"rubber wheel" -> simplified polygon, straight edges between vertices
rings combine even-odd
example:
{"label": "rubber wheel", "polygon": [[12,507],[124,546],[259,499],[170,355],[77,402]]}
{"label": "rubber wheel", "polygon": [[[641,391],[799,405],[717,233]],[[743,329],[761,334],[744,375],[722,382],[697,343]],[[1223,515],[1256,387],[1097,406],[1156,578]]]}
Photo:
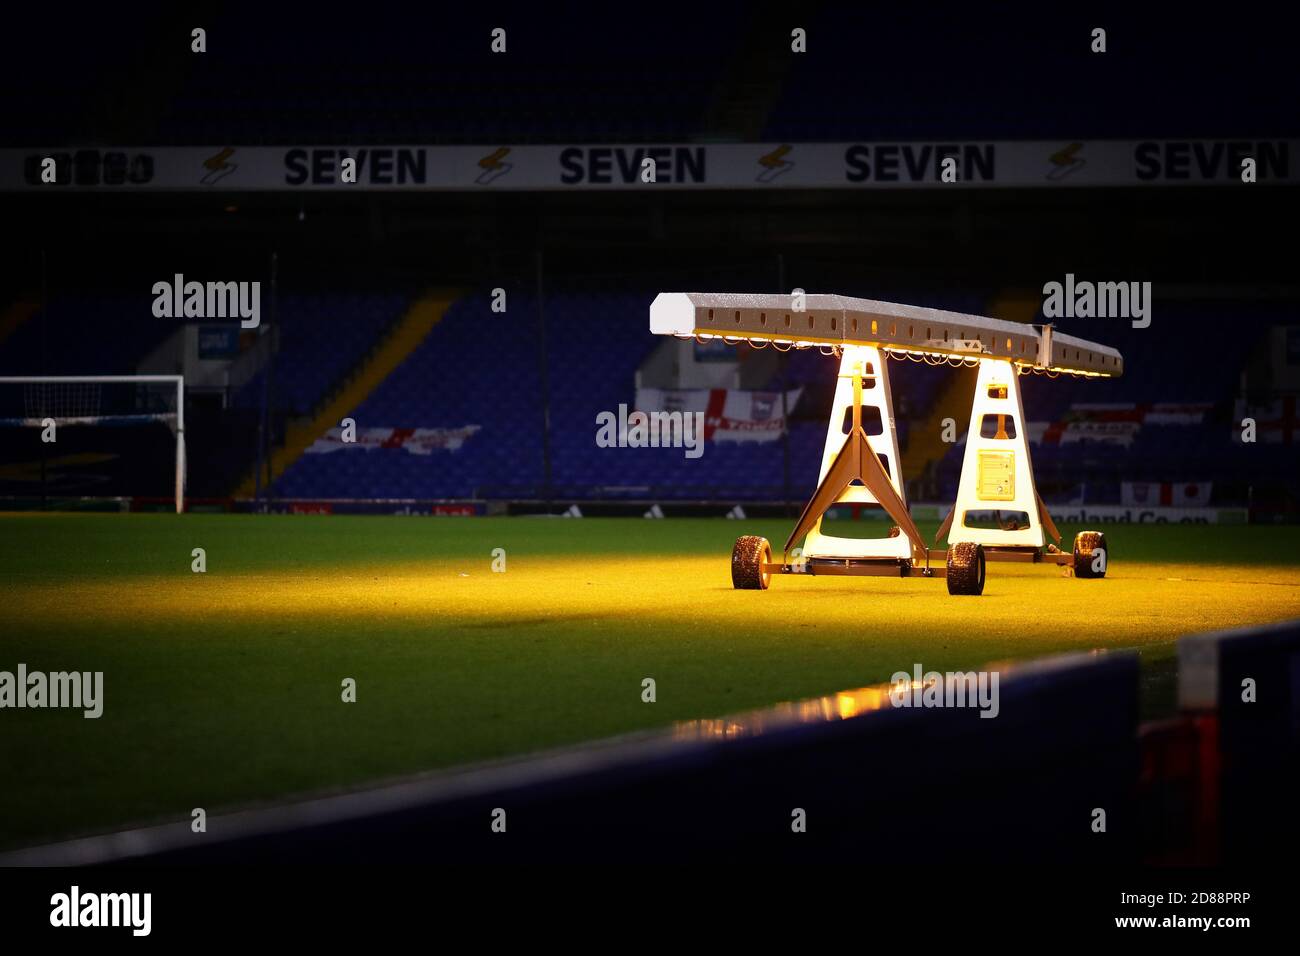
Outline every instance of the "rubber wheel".
{"label": "rubber wheel", "polygon": [[753,590],[763,590],[768,589],[772,574],[763,570],[763,564],[772,562],[772,552],[770,544],[766,538],[753,535],[746,535],[738,538],[733,547],[731,566],[732,581],[734,589]]}
{"label": "rubber wheel", "polygon": [[[1104,578],[1110,554],[1104,533],[1095,531],[1085,531],[1077,534],[1074,541],[1073,556],[1073,568],[1075,578],[1094,579]],[[1103,551],[1105,555],[1102,564],[1102,569],[1098,571],[1093,569],[1094,553],[1099,550]]]}
{"label": "rubber wheel", "polygon": [[947,574],[946,578],[949,595],[981,595],[984,588],[986,567],[985,553],[981,545],[970,542],[958,542],[950,548],[947,554]]}

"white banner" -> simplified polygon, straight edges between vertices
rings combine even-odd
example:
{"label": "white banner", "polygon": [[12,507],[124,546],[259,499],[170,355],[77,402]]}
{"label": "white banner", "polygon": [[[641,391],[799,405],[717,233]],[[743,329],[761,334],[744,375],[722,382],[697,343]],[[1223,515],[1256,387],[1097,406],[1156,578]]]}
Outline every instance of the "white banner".
{"label": "white banner", "polygon": [[1080,441],[1104,442],[1128,447],[1132,445],[1141,426],[1138,421],[1108,421],[1078,420],[1076,421],[1051,423],[1045,422],[1028,422],[1026,426],[1028,439],[1032,444],[1067,444]]}
{"label": "white banner", "polygon": [[[1222,140],[970,141],[822,143],[418,146],[243,146],[0,149],[0,191],[73,189],[238,191],[363,190],[521,190],[846,188],[851,189],[1240,185],[1245,160],[1254,160],[1258,184],[1297,182],[1297,140]],[[355,160],[355,181],[344,182],[344,159]],[[53,183],[44,161],[53,159]]]}
{"label": "white banner", "polygon": [[459,428],[408,428],[376,427],[356,428],[355,441],[345,442],[343,438],[344,429],[339,427],[331,428],[304,451],[309,454],[325,454],[352,449],[373,450],[383,448],[398,448],[415,455],[430,455],[436,450],[458,451],[467,439],[480,430],[481,426],[467,425]]}
{"label": "white banner", "polygon": [[1121,503],[1126,506],[1147,507],[1156,506],[1182,508],[1201,508],[1209,505],[1212,489],[1212,482],[1121,482]]}
{"label": "white banner", "polygon": [[1049,504],[1048,509],[1057,525],[1080,525],[1117,523],[1131,524],[1246,524],[1248,516],[1247,508],[1185,508],[1157,506],[1143,507],[1096,505],[1059,506]]}
{"label": "white banner", "polygon": [[[1065,504],[1048,502],[1047,509],[1058,525],[1090,525],[1108,523],[1135,524],[1246,524],[1248,519],[1248,508],[1181,508],[1157,506],[1141,507],[1118,505],[1084,505],[1076,503]],[[952,504],[913,503],[909,509],[917,520],[938,521],[948,514]]]}
{"label": "white banner", "polygon": [[1211,403],[1156,403],[1147,407],[1143,419],[1144,424],[1161,425],[1198,425],[1203,423],[1205,416],[1213,407]]}
{"label": "white banner", "polygon": [[1058,422],[1027,422],[1027,432],[1030,442],[1038,444],[1065,444],[1085,440],[1118,444],[1126,447],[1132,445],[1137,434],[1144,425],[1180,426],[1201,424],[1212,407],[1212,403],[1073,403]]}
{"label": "white banner", "polygon": [[[705,440],[724,441],[772,441],[780,436],[784,422],[781,392],[746,391],[730,389],[662,389],[640,388],[636,390],[635,409],[644,412],[703,412],[705,416]],[[793,410],[802,392],[801,387],[786,392],[785,409]]]}

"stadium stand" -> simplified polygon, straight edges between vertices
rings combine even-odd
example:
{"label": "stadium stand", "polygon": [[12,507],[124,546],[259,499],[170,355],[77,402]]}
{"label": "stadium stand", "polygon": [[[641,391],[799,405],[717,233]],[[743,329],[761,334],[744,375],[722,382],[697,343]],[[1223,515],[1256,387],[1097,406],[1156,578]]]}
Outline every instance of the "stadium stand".
{"label": "stadium stand", "polygon": [[[680,448],[646,448],[613,455],[593,442],[597,414],[634,403],[636,371],[657,345],[644,324],[652,294],[577,282],[548,294],[545,304],[548,403],[544,403],[537,303],[528,290],[511,290],[508,313],[493,313],[486,295],[462,297],[396,367],[346,411],[363,428],[478,430],[457,447],[416,454],[398,442],[382,448],[285,457],[276,470],[275,494],[298,498],[784,500],[805,498],[815,484],[835,361],[814,351],[792,353],[784,373],[784,387],[803,390],[791,416],[787,455],[780,443],[711,441],[703,458],[687,459]],[[1280,474],[1294,465],[1292,448],[1269,433],[1248,461],[1230,453],[1242,371],[1272,325],[1288,321],[1285,311],[1269,305],[1167,302],[1153,321],[1178,327],[1184,335],[1156,337],[1121,320],[1062,320],[1062,329],[1083,334],[1100,321],[1131,367],[1148,371],[1105,381],[1023,379],[1028,425],[1043,432],[1032,446],[1039,483],[1048,500],[1116,504],[1123,482],[1212,482],[1215,504],[1241,504],[1260,463]],[[396,291],[284,293],[277,306],[280,335],[271,396],[276,420],[307,421],[356,374],[413,300]],[[130,374],[173,326],[132,321],[142,306],[135,298],[70,295],[56,298],[46,311],[14,305],[0,349],[0,372],[7,374]],[[965,430],[967,401],[960,373],[897,360],[890,364],[906,479],[920,481],[911,496],[943,501],[955,496],[963,446],[920,441],[948,414]],[[1199,362],[1202,342],[1228,310],[1248,318],[1259,334],[1216,339],[1216,362]],[[229,396],[236,412],[256,414],[264,400],[262,371]],[[980,293],[929,297],[925,305],[984,312],[990,296]],[[1090,418],[1124,422],[1125,434],[1100,440],[1071,431]],[[495,349],[476,348],[477,330],[489,323],[507,333]],[[544,404],[550,404],[549,485],[542,432]],[[917,294],[901,289],[873,294],[906,302]],[[775,376],[756,387],[778,391],[783,381]],[[301,440],[304,448],[336,419]],[[1173,415],[1152,414],[1156,406],[1176,408]]]}
{"label": "stadium stand", "polygon": [[[290,414],[305,415],[311,412],[355,365],[373,348],[384,331],[392,325],[408,301],[406,296],[396,293],[314,293],[284,295],[279,303],[280,351],[289,360],[279,364],[275,373],[276,402],[279,407]],[[255,408],[262,400],[265,371],[257,373],[234,397],[235,405]]]}
{"label": "stadium stand", "polygon": [[[946,11],[946,30],[932,30],[928,12],[824,2],[792,19],[729,1],[689,7],[689,26],[666,8],[638,18],[581,4],[561,4],[503,18],[484,8],[439,6],[401,11],[402,30],[387,29],[389,15],[373,10],[359,23],[261,6],[226,5],[209,13],[207,50],[200,59],[188,55],[189,24],[163,18],[125,30],[106,12],[89,15],[104,21],[73,36],[32,24],[0,68],[6,120],[1,136],[14,145],[213,145],[287,143],[475,143],[682,141],[717,136],[764,141],[1176,137],[1213,126],[1219,136],[1294,135],[1285,32],[1265,42],[1234,23],[1221,23],[1215,37],[1226,53],[1249,43],[1252,69],[1248,75],[1187,60],[1175,71],[1153,76],[1140,50],[1183,42],[1190,49],[1201,43],[1155,12],[1127,10],[1103,62],[1076,33],[1046,27],[1034,12]],[[789,49],[791,22],[807,30],[810,54],[782,60],[771,51]],[[490,54],[490,30],[506,26],[508,56]],[[915,46],[887,38],[925,36],[925,69],[916,69]],[[482,45],[442,42],[443,37],[481,34]],[[966,67],[971,44],[978,44],[980,69]],[[572,51],[561,70],[554,67],[556,50]],[[33,75],[41,76],[39,97],[31,95]],[[988,103],[1015,104],[991,112]]]}
{"label": "stadium stand", "polygon": [[[589,8],[574,12],[592,33],[615,41],[622,59],[644,64],[644,72],[612,69],[610,47],[599,40],[584,42],[562,71],[553,69],[553,51],[574,46],[573,19],[565,16],[508,17],[500,24],[472,8],[403,12],[404,29],[386,32],[383,46],[367,46],[351,23],[314,23],[310,42],[288,49],[277,39],[301,30],[301,18],[290,10],[223,11],[211,31],[214,38],[208,58],[188,71],[181,89],[160,119],[161,134],[168,142],[224,144],[232,128],[244,131],[244,142],[361,143],[428,142],[515,143],[568,138],[578,141],[691,139],[699,130],[726,52],[727,21],[737,4],[718,4],[695,9],[691,31],[663,18],[611,19]],[[489,49],[490,31],[499,25],[507,29],[507,56],[493,56]],[[437,36],[477,34],[483,44],[437,44]],[[350,62],[353,68],[329,75],[318,68],[332,62]]]}
{"label": "stadium stand", "polygon": [[[1260,39],[1229,28],[1218,39],[1225,49],[1239,45],[1252,50],[1261,75],[1249,78],[1227,75],[1188,58],[1172,72],[1153,76],[1140,50],[1180,42],[1179,33],[1188,27],[1154,11],[1128,10],[1121,29],[1115,28],[1104,60],[1090,53],[1086,32],[1044,30],[1036,21],[1043,13],[1022,11],[993,26],[987,9],[946,10],[944,30],[931,29],[931,11],[915,8],[830,3],[811,11],[806,27],[818,54],[797,57],[764,130],[764,140],[819,141],[966,139],[1180,137],[1211,124],[1226,136],[1252,136],[1278,125],[1278,117],[1289,116],[1290,132],[1297,130],[1295,111],[1285,106],[1284,58],[1260,51]],[[913,45],[873,41],[865,59],[863,37],[926,36],[923,69]],[[970,69],[970,45],[978,45],[980,68]],[[989,103],[1006,104],[1008,108],[992,111]]]}
{"label": "stadium stand", "polygon": [[143,357],[175,330],[167,322],[137,322],[142,311],[148,315],[149,299],[138,297],[72,294],[51,300],[47,309],[34,311],[0,343],[0,375],[52,375],[133,374]]}
{"label": "stadium stand", "polygon": [[[277,480],[276,491],[283,496],[339,498],[426,498],[473,497],[479,488],[493,482],[529,498],[540,488],[542,451],[535,313],[524,296],[514,296],[512,308],[505,314],[492,313],[486,296],[473,296],[459,300],[407,358],[362,403],[347,414],[362,428],[437,428],[476,425],[483,429],[458,451],[437,452],[437,457],[416,455],[399,446],[349,450],[326,455],[304,454]],[[506,331],[499,346],[490,350],[478,347],[477,328],[486,321]]]}
{"label": "stadium stand", "polygon": [[[1180,330],[1178,335],[1154,335],[1121,319],[1061,320],[1058,324],[1062,331],[1080,334],[1105,322],[1105,338],[1121,351],[1129,368],[1143,372],[1097,382],[1065,379],[1047,383],[1037,376],[1022,380],[1028,423],[1045,423],[1048,433],[1032,447],[1038,481],[1055,498],[1085,499],[1094,503],[1119,501],[1121,481],[1158,482],[1164,481],[1243,482],[1258,473],[1261,457],[1271,462],[1295,457],[1284,445],[1264,442],[1248,462],[1228,453],[1233,444],[1232,406],[1248,356],[1265,338],[1270,321],[1283,321],[1283,316],[1270,306],[1208,302],[1193,305],[1167,300],[1152,321]],[[1098,406],[1111,406],[1100,418],[1133,424],[1133,433],[1104,439],[1077,438],[1069,435],[1069,423],[1090,417]],[[959,444],[950,449],[936,468],[943,498],[955,496],[964,446]],[[1253,334],[1227,337],[1215,335],[1227,313],[1249,318],[1240,327],[1256,330]],[[1152,414],[1156,405],[1183,406],[1171,415]],[[1215,361],[1205,361],[1204,342],[1215,341]],[[1085,489],[1079,476],[1088,475]],[[1040,312],[1033,321],[1046,321]]]}
{"label": "stadium stand", "polygon": [[[550,485],[546,486],[537,303],[528,293],[512,292],[507,314],[493,313],[486,295],[461,298],[404,362],[350,413],[360,427],[407,429],[480,429],[457,448],[416,455],[399,443],[386,447],[301,456],[276,482],[276,494],[289,497],[324,498],[689,499],[771,501],[805,497],[815,484],[835,361],[810,350],[791,354],[785,386],[805,391],[792,415],[789,438],[790,482],[786,489],[784,451],[770,443],[712,441],[701,459],[687,459],[680,448],[646,448],[615,455],[595,445],[596,415],[633,403],[635,372],[655,346],[643,320],[652,294],[571,288],[548,294],[545,307],[550,432]],[[1242,365],[1256,342],[1250,337],[1222,345],[1222,363],[1197,365],[1199,335],[1222,317],[1222,307],[1167,304],[1158,319],[1188,331],[1172,354],[1167,336],[1157,357],[1153,338],[1122,320],[1101,320],[1132,366],[1153,372],[1102,381],[1024,379],[1028,423],[1042,422],[1047,434],[1033,447],[1040,484],[1056,498],[1112,503],[1119,501],[1120,481],[1233,481],[1245,477],[1226,453],[1232,439],[1227,418]],[[891,371],[908,477],[920,477],[928,462],[907,459],[910,433],[949,388],[960,439],[935,462],[933,494],[943,501],[955,495],[969,402],[954,371],[894,360]],[[1114,406],[1137,426],[1128,440],[1060,440],[1060,431],[1097,404]],[[298,381],[319,342],[286,336],[279,361],[288,382]],[[1141,420],[1154,404],[1187,406],[1188,421]],[[985,296],[964,295],[931,304],[981,312]],[[503,333],[494,349],[477,348],[478,330],[488,322]],[[1222,431],[1188,426],[1222,420]],[[1263,451],[1270,457],[1287,454],[1282,445]],[[775,378],[762,386],[776,391],[781,385]],[[907,291],[891,292],[906,302]]]}

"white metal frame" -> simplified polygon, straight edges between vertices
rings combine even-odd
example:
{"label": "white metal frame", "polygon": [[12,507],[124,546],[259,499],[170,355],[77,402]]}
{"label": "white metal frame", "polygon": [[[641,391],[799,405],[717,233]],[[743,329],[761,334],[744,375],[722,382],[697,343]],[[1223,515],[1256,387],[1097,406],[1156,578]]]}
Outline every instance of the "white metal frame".
{"label": "white metal frame", "polygon": [[[880,435],[869,437],[868,443],[875,454],[883,456],[891,484],[905,505],[906,499],[900,473],[900,458],[888,371],[888,362],[879,349],[871,346],[845,346],[841,357],[837,383],[818,479],[819,486],[848,438],[843,425],[846,412],[852,409],[854,397],[853,378],[862,377],[861,406],[878,410],[883,429]],[[876,538],[848,538],[822,533],[823,516],[808,535],[803,548],[805,558],[892,558],[905,560],[911,557],[911,543],[905,535]],[[879,504],[877,497],[865,486],[851,485],[836,499],[837,503]]]}
{"label": "white metal frame", "polygon": [[0,376],[0,384],[23,384],[132,383],[151,384],[174,383],[177,393],[176,416],[175,488],[175,509],[178,514],[183,513],[186,471],[184,413],[184,377],[180,375],[107,375],[103,376]]}
{"label": "white metal frame", "polygon": [[[955,507],[947,542],[969,541],[988,546],[1041,548],[1045,542],[1039,511],[1039,500],[1034,479],[1023,406],[1018,385],[1018,372],[1010,361],[984,358],[980,363]],[[1016,530],[965,527],[965,519],[968,511],[1023,510],[1028,516],[1027,524]],[[1015,438],[995,437],[981,437],[981,427],[984,416],[990,416],[1007,431],[1014,430]]]}

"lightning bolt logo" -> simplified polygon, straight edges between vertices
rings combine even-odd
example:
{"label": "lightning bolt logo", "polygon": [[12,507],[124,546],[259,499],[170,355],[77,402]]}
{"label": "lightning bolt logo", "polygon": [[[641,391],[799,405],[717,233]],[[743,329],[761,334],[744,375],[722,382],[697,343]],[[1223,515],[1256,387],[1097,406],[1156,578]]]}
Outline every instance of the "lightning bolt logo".
{"label": "lightning bolt logo", "polygon": [[202,164],[207,171],[201,179],[202,185],[213,185],[238,169],[238,165],[229,162],[230,157],[235,153],[235,149],[227,147],[205,160]]}
{"label": "lightning bolt logo", "polygon": [[757,162],[763,167],[756,179],[757,182],[764,183],[770,182],[794,168],[794,163],[784,158],[793,148],[787,144],[783,144],[775,149],[759,158]]}
{"label": "lightning bolt logo", "polygon": [[1049,158],[1054,167],[1048,174],[1047,179],[1054,181],[1060,180],[1082,168],[1086,165],[1086,160],[1076,155],[1083,147],[1082,143],[1074,142],[1052,154]]}
{"label": "lightning bolt logo", "polygon": [[481,185],[486,185],[506,174],[513,168],[513,164],[504,162],[504,158],[512,151],[507,147],[500,147],[493,152],[482,158],[478,162],[478,166],[483,170],[476,179],[475,182]]}

